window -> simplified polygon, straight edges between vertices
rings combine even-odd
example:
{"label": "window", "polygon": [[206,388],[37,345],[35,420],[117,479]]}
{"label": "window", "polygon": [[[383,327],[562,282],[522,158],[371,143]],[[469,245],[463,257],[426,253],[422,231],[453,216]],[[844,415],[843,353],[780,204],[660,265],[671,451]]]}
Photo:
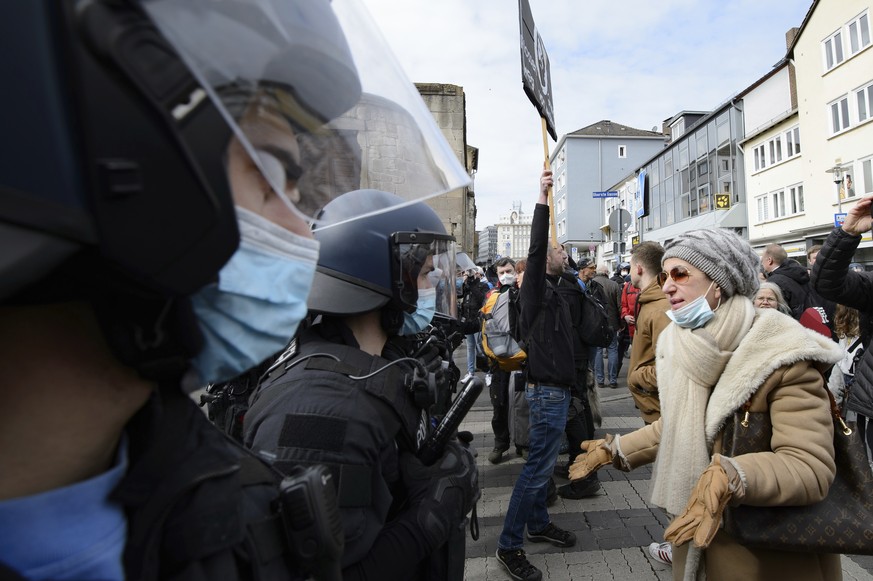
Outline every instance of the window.
{"label": "window", "polygon": [[855,91],[857,103],[858,121],[861,122],[865,121],[873,117],[873,83],[870,84]]}
{"label": "window", "polygon": [[[754,148],[754,162],[756,171],[763,169],[767,166],[766,159],[766,148],[765,144],[761,144],[761,145]],[[727,162],[727,160],[722,160],[723,162]],[[722,173],[724,173],[724,169]]]}
{"label": "window", "polygon": [[681,218],[686,218],[690,216],[689,203],[689,193],[685,191],[680,197],[680,206]]}
{"label": "window", "polygon": [[764,195],[756,198],[757,212],[757,222],[766,222],[769,218],[768,196]]}
{"label": "window", "polygon": [[800,142],[799,127],[794,127],[785,132],[786,152],[786,157],[789,158],[800,153]]}
{"label": "window", "polygon": [[838,31],[823,42],[824,55],[825,59],[825,70],[829,71],[844,60],[842,41],[842,31]]}
{"label": "window", "polygon": [[798,214],[804,212],[803,187],[802,183],[788,188],[788,192],[790,209],[790,214]]}
{"label": "window", "polygon": [[832,134],[838,133],[846,129],[850,126],[849,119],[849,114],[848,97],[845,96],[830,104],[829,105],[831,120],[831,126]]}
{"label": "window", "polygon": [[782,161],[782,153],[781,140],[779,136],[778,136],[768,141],[769,153],[769,161],[770,165],[777,163]]}
{"label": "window", "polygon": [[860,185],[864,195],[870,195],[873,191],[873,157],[861,160],[861,169],[862,181]]}
{"label": "window", "polygon": [[859,16],[847,25],[849,40],[850,55],[854,55],[864,48],[870,45],[871,39],[868,16],[866,11]]}
{"label": "window", "polygon": [[785,188],[774,191],[756,198],[757,222],[759,223],[804,213],[803,184],[796,184]]}
{"label": "window", "polygon": [[685,123],[684,116],[675,122],[671,127],[671,139],[675,141],[684,134],[685,130]]}
{"label": "window", "polygon": [[627,156],[627,146],[625,145],[619,145],[618,148],[618,157],[621,158],[626,158]]}
{"label": "window", "polygon": [[696,142],[697,158],[699,159],[704,156],[708,153],[707,136],[706,129],[702,129],[696,133]]}
{"label": "window", "polygon": [[709,192],[709,184],[706,184],[698,188],[699,210],[701,214],[708,212],[712,209],[711,206],[711,202]]}
{"label": "window", "polygon": [[771,200],[773,219],[783,217],[786,215],[785,208],[785,190],[779,190],[771,193]]}

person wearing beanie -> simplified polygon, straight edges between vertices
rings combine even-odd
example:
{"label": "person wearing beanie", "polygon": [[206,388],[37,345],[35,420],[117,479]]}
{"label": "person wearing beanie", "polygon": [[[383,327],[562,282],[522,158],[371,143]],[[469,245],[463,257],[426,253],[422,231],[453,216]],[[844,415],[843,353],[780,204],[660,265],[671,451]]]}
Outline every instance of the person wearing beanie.
{"label": "person wearing beanie", "polygon": [[[662,418],[632,433],[583,443],[583,453],[571,468],[571,479],[583,478],[606,463],[625,471],[654,462],[650,500],[674,517],[664,536],[673,546],[673,579],[722,578],[730,572],[732,578],[762,580],[777,577],[804,580],[841,579],[840,555],[760,549],[740,545],[721,525],[723,509],[728,505],[777,506],[810,504],[824,500],[836,472],[833,447],[833,426],[827,394],[821,373],[843,356],[836,343],[772,309],[755,309],[752,300],[758,288],[758,256],[745,240],[729,230],[714,229],[689,231],[666,244],[659,281],[669,301],[671,323],[661,334],[656,345],[656,363]],[[747,402],[751,411],[768,414],[772,427],[771,452],[723,456],[725,425]]]}

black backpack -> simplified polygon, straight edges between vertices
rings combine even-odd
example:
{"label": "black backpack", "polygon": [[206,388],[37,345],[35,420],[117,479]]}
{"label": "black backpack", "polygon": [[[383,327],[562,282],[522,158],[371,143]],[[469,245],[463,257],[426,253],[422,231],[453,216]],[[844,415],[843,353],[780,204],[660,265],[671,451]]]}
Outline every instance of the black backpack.
{"label": "black backpack", "polygon": [[582,341],[591,346],[598,347],[608,347],[616,334],[609,324],[608,312],[602,301],[595,298],[599,295],[603,298],[603,290],[594,280],[588,283],[590,292],[583,292],[580,300],[581,310],[581,319],[582,323],[578,331]]}

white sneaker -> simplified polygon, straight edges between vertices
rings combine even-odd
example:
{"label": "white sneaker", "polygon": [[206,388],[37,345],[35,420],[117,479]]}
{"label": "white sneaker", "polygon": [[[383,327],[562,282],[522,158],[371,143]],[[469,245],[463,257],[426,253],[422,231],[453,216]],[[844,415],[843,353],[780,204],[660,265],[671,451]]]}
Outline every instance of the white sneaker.
{"label": "white sneaker", "polygon": [[465,383],[474,376],[472,374],[468,372],[464,377],[460,379],[461,384],[462,383]]}
{"label": "white sneaker", "polygon": [[660,543],[653,542],[648,547],[648,552],[653,559],[661,563],[668,565],[672,565],[672,549],[671,544],[666,542]]}

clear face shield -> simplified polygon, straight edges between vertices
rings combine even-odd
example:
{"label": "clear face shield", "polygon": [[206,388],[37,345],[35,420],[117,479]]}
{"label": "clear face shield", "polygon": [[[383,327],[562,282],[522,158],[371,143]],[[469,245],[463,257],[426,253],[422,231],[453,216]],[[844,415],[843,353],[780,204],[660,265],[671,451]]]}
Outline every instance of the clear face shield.
{"label": "clear face shield", "polygon": [[461,252],[457,254],[456,261],[456,271],[462,275],[466,274],[468,271],[476,269],[476,265],[469,256],[465,252]]}
{"label": "clear face shield", "polygon": [[456,244],[451,236],[417,232],[415,233],[397,233],[393,236],[395,247],[394,278],[398,286],[400,299],[407,311],[411,311],[422,308],[423,298],[429,303],[432,296],[434,304],[434,314],[456,319],[456,296],[454,290],[454,271]]}
{"label": "clear face shield", "polygon": [[[215,105],[235,135],[228,147],[228,171],[236,205],[254,212],[293,231],[318,218],[319,212],[329,201],[349,191],[370,188],[395,193],[406,204],[465,186],[470,179],[443,137],[413,84],[409,81],[359,0],[142,0],[143,9],[184,60],[201,86],[191,94],[191,108],[208,99]],[[392,208],[364,209],[362,215],[384,212]]]}

